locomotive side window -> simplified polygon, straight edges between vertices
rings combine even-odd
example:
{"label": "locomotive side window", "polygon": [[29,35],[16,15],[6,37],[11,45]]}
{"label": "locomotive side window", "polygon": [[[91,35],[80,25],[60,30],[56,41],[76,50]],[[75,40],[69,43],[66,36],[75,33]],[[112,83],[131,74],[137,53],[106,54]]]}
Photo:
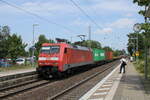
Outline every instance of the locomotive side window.
{"label": "locomotive side window", "polygon": [[49,54],[58,53],[59,53],[60,49],[60,47],[58,46],[45,46],[47,47],[42,47],[41,49],[41,53]]}

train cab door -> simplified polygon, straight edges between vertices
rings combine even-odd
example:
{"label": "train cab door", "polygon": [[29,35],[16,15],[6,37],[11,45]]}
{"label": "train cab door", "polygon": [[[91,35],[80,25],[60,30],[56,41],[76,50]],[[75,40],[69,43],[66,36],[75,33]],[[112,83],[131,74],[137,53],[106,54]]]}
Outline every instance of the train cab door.
{"label": "train cab door", "polygon": [[71,57],[70,59],[71,55],[71,49],[69,48],[65,48],[64,52],[65,56],[65,62],[66,64],[70,64],[70,61]]}
{"label": "train cab door", "polygon": [[65,70],[68,70],[66,69],[70,68],[71,58],[71,49],[69,48],[65,48],[64,53],[65,57],[64,58],[65,62],[64,62],[66,66]]}

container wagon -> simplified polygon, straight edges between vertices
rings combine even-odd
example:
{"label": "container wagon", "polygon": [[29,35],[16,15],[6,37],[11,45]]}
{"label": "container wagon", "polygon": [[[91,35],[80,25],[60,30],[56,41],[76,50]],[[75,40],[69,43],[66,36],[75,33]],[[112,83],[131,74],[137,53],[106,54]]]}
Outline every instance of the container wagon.
{"label": "container wagon", "polygon": [[106,58],[105,51],[106,50],[98,49],[94,48],[93,50],[92,48],[93,54],[93,59],[95,64],[100,64],[105,63]]}
{"label": "container wagon", "polygon": [[111,51],[106,51],[105,54],[107,62],[109,62],[113,60],[113,52]]}

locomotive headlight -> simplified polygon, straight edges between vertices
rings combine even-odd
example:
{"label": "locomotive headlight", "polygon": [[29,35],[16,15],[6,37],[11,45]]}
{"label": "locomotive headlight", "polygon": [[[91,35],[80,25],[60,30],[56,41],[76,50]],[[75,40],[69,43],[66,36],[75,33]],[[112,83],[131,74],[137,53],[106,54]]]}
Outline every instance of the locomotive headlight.
{"label": "locomotive headlight", "polygon": [[50,60],[59,60],[59,58],[57,57],[51,57]]}
{"label": "locomotive headlight", "polygon": [[46,60],[46,57],[39,57],[38,61],[39,60]]}

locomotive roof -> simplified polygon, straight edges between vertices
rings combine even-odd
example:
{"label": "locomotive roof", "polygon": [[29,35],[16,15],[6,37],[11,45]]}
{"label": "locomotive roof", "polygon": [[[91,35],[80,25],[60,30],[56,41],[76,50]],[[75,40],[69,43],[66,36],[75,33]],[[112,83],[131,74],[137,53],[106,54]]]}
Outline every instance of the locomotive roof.
{"label": "locomotive roof", "polygon": [[90,49],[86,47],[76,45],[71,47],[75,48],[73,49],[85,50],[89,51]]}
{"label": "locomotive roof", "polygon": [[72,48],[81,50],[85,50],[89,51],[91,49],[86,47],[76,45],[72,45],[65,43],[43,43],[42,46],[46,46],[55,45],[64,45],[68,47],[68,48]]}

